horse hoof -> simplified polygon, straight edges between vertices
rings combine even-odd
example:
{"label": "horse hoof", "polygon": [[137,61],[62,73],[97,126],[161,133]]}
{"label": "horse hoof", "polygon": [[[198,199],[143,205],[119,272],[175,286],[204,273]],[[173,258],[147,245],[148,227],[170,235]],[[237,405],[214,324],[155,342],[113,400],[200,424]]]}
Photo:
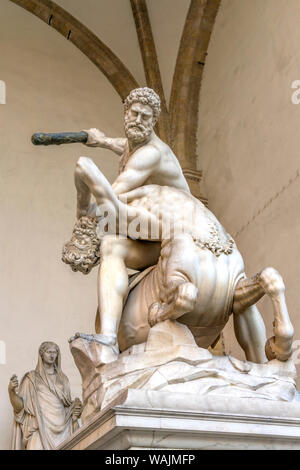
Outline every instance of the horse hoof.
{"label": "horse hoof", "polygon": [[274,337],[267,339],[265,346],[265,350],[266,356],[269,361],[276,359],[276,355],[273,350],[273,347],[272,347],[274,343]]}
{"label": "horse hoof", "polygon": [[292,349],[290,348],[278,348],[278,346],[276,346],[275,337],[272,337],[267,340],[265,347],[265,352],[268,360],[270,361],[276,359],[282,362],[285,362],[291,357],[292,353]]}

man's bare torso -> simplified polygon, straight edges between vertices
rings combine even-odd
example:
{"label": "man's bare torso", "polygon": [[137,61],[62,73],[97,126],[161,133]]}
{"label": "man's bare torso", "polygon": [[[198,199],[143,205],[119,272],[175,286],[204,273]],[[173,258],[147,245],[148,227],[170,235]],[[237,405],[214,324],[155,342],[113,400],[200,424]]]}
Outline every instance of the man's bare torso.
{"label": "man's bare torso", "polygon": [[143,164],[147,164],[148,155],[155,155],[152,169],[150,164],[148,175],[141,184],[133,185],[130,189],[135,189],[141,185],[145,185],[156,184],[162,186],[170,186],[184,191],[191,192],[182,171],[181,167],[176,157],[168,145],[163,142],[154,132],[150,141],[137,148],[132,152],[130,152],[127,139],[126,141],[123,155],[121,156],[120,167],[120,172],[119,176],[113,185],[114,190],[117,194],[121,194],[123,192],[118,190],[118,183],[120,176],[133,168],[137,171],[142,171]]}

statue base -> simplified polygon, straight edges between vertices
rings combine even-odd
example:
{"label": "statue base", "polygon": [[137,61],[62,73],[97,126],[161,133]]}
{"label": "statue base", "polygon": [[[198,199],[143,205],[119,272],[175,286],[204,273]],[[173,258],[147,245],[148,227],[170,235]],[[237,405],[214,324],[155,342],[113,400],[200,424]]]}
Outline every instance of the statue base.
{"label": "statue base", "polygon": [[69,345],[76,364],[81,373],[83,384],[83,410],[82,417],[83,427],[60,448],[67,449],[131,449],[135,448],[201,449],[216,448],[229,449],[300,448],[300,398],[295,386],[296,370],[292,360],[284,362],[273,360],[265,364],[258,364],[238,360],[230,356],[217,356],[205,349],[198,347],[190,330],[184,325],[176,321],[168,320],[157,324],[151,329],[146,343],[136,345],[119,355],[118,359],[107,364],[101,361],[101,345],[82,338],[76,339]]}
{"label": "statue base", "polygon": [[103,346],[96,342],[81,338],[77,338],[70,343],[71,352],[82,377],[83,401],[82,423],[86,423],[97,413],[105,408],[117,398],[120,394],[128,389],[136,389],[168,392],[173,393],[185,393],[187,401],[194,395],[230,396],[231,398],[260,399],[290,402],[294,401],[296,396],[296,370],[292,361],[281,362],[277,360],[272,360],[265,364],[258,364],[238,360],[230,356],[215,356],[205,349],[198,347],[191,332],[188,327],[175,321],[168,320],[157,324],[151,329],[146,343],[133,346],[118,356],[117,360],[104,364],[101,358],[103,354]]}
{"label": "statue base", "polygon": [[227,396],[201,396],[192,394],[129,389],[119,396],[115,402],[97,414],[58,448],[62,450],[126,450],[149,449],[170,449],[175,450],[212,449],[252,450],[274,449],[300,449],[300,402],[289,403],[260,399],[246,399]]}

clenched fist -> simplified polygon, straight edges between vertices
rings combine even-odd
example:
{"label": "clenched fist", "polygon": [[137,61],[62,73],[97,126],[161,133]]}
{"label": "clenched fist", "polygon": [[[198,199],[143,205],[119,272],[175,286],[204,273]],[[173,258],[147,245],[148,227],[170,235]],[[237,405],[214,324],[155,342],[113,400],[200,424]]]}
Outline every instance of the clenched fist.
{"label": "clenched fist", "polygon": [[86,145],[92,147],[103,146],[105,142],[106,137],[104,133],[99,130],[95,128],[93,128],[84,131],[88,134],[88,139],[86,143]]}
{"label": "clenched fist", "polygon": [[16,392],[16,388],[17,389],[19,385],[17,376],[15,374],[10,378],[9,387],[8,385],[8,390],[11,391]]}

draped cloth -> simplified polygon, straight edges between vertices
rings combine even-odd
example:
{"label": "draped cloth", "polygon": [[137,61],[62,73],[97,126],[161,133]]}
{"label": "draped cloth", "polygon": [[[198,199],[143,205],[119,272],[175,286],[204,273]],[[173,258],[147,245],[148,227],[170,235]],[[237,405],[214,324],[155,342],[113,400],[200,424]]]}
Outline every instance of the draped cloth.
{"label": "draped cloth", "polygon": [[38,359],[38,363],[36,369],[25,374],[20,384],[18,395],[22,398],[24,406],[20,413],[15,413],[12,448],[14,450],[49,450],[54,449],[59,445],[74,431],[77,425],[72,422],[72,414],[74,406],[71,397],[69,381],[61,369],[61,362],[59,350],[54,368],[54,374],[47,374],[40,353]]}

